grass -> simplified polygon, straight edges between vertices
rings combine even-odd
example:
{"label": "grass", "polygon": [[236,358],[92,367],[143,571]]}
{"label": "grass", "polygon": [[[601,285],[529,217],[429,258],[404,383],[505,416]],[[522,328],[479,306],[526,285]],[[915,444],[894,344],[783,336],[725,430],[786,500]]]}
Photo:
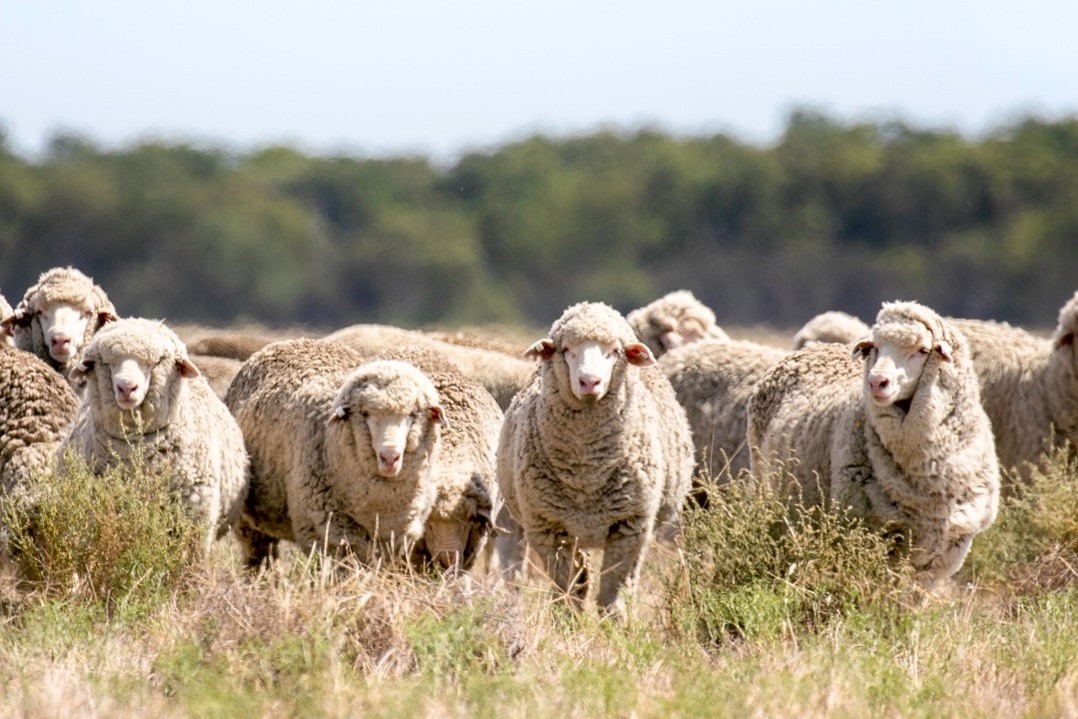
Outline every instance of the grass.
{"label": "grass", "polygon": [[971,556],[949,592],[928,598],[919,593],[905,569],[890,562],[886,542],[840,515],[792,511],[771,495],[741,491],[736,485],[712,496],[708,510],[687,513],[680,545],[655,548],[624,625],[600,620],[593,611],[576,615],[553,603],[546,583],[536,576],[512,588],[488,575],[447,579],[340,563],[292,552],[260,577],[245,574],[231,540],[219,541],[207,558],[199,555],[159,485],[135,472],[93,478],[84,469],[42,479],[33,506],[8,500],[2,506],[28,575],[0,583],[0,717],[355,717],[864,717],[1078,717],[1078,557],[1078,479],[1073,461],[1059,455],[1020,497],[1007,500],[995,525],[975,540]]}

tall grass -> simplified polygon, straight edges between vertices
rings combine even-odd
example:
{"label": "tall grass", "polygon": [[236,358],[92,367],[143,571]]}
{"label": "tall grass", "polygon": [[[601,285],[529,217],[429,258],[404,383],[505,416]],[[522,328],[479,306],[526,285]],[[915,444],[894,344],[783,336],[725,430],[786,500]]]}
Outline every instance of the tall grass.
{"label": "tall grass", "polygon": [[709,509],[688,512],[679,544],[654,548],[625,624],[601,620],[594,611],[577,615],[550,601],[549,582],[537,575],[511,586],[491,575],[440,577],[291,552],[261,575],[247,573],[231,540],[219,541],[208,557],[200,556],[162,486],[126,472],[94,478],[81,471],[45,479],[34,512],[5,510],[33,576],[0,584],[0,717],[235,717],[443,717],[714,717],[1015,717],[1078,716],[1078,596],[1073,579],[1078,494],[1073,463],[1061,455],[1019,496],[1004,503],[998,523],[974,541],[974,551],[949,594],[921,596],[885,541],[842,515],[791,509],[776,497],[732,484],[710,497]]}

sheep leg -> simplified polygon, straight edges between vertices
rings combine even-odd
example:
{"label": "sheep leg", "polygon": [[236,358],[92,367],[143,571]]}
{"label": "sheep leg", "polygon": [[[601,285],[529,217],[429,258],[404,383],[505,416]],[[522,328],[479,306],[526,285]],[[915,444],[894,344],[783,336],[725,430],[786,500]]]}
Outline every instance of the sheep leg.
{"label": "sheep leg", "polygon": [[625,614],[623,591],[630,590],[635,585],[646,550],[652,538],[652,533],[647,530],[641,530],[624,521],[613,526],[608,535],[604,548],[602,573],[597,603],[604,614],[620,617]]}
{"label": "sheep leg", "polygon": [[575,539],[563,532],[528,533],[528,544],[534,548],[543,561],[546,572],[568,599],[571,606],[577,610],[581,609],[588,590],[588,574],[586,557],[577,546]]}
{"label": "sheep leg", "polygon": [[278,539],[256,528],[249,517],[243,515],[235,526],[234,531],[240,543],[245,565],[251,570],[257,569],[265,559],[275,560],[278,558]]}

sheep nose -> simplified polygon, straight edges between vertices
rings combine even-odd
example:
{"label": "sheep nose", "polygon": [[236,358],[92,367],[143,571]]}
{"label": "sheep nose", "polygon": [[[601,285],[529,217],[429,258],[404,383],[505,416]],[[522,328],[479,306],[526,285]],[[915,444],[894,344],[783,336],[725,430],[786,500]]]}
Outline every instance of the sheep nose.
{"label": "sheep nose", "polygon": [[66,335],[57,334],[50,338],[50,350],[52,354],[63,353],[68,353],[71,348],[72,341],[70,337]]}
{"label": "sheep nose", "polygon": [[389,468],[395,466],[399,460],[401,456],[399,452],[392,452],[389,451],[385,452],[380,452],[378,456],[383,467]]}
{"label": "sheep nose", "polygon": [[116,392],[119,394],[122,399],[130,399],[133,394],[140,388],[137,382],[128,380],[118,380],[115,385]]}
{"label": "sheep nose", "polygon": [[580,376],[579,383],[582,394],[586,395],[597,394],[599,385],[601,380],[598,376],[584,374]]}
{"label": "sheep nose", "polygon": [[870,385],[870,389],[874,392],[878,392],[887,389],[890,383],[889,377],[870,377],[869,383]]}

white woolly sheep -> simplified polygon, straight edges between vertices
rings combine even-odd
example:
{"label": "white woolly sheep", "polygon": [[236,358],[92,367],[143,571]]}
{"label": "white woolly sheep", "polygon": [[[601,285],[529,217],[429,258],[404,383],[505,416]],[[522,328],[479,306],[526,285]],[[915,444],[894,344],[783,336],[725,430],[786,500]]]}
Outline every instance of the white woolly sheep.
{"label": "white woolly sheep", "polygon": [[339,343],[306,338],[272,343],[251,356],[234,379],[225,400],[238,421],[251,456],[251,484],[237,532],[249,567],[255,568],[266,558],[275,557],[280,539],[293,541],[305,550],[351,551],[363,562],[404,559],[422,535],[438,491],[433,466],[441,445],[442,424],[449,423],[432,380],[411,364],[397,360],[366,361],[358,351]]}
{"label": "white woolly sheep", "polygon": [[587,595],[589,577],[585,550],[600,548],[604,551],[597,603],[605,613],[621,616],[624,611],[624,590],[634,585],[656,531],[676,530],[692,475],[693,451],[688,423],[669,383],[646,345],[638,340],[622,315],[606,304],[585,302],[570,306],[552,326],[549,336],[534,343],[528,352],[542,361],[528,386],[516,396],[506,414],[499,442],[497,478],[507,508],[523,529],[525,540],[544,562],[547,573],[577,608]]}
{"label": "white woolly sheep", "polygon": [[443,341],[418,331],[409,330],[387,325],[361,324],[344,328],[328,335],[325,339],[343,343],[361,352],[364,357],[375,357],[389,348],[407,345],[425,347],[437,351],[456,365],[468,376],[482,384],[492,395],[503,410],[507,408],[513,396],[525,385],[535,368],[535,363],[522,358],[508,356],[504,352]]}
{"label": "white woolly sheep", "polygon": [[72,377],[86,385],[74,424],[58,449],[62,462],[68,450],[84,460],[96,472],[110,467],[139,465],[170,480],[170,489],[188,515],[205,526],[207,549],[215,537],[223,536],[236,520],[246,491],[248,462],[240,428],[189,358],[185,347],[173,331],[159,321],[130,317],[107,324],[93,338],[72,371]]}
{"label": "white woolly sheep", "polygon": [[495,478],[495,455],[504,414],[489,392],[435,350],[411,346],[385,352],[379,359],[398,359],[414,365],[434,383],[445,414],[453,420],[442,428],[441,450],[433,463],[437,494],[421,538],[416,542],[414,557],[419,565],[432,563],[444,569],[470,569],[486,545],[491,532],[498,502]]}
{"label": "white woolly sheep", "polygon": [[101,287],[94,284],[93,280],[73,267],[57,267],[42,273],[36,284],[28,288],[21,302],[4,322],[4,326],[13,334],[15,345],[36,355],[66,377],[78,358],[80,350],[88,344],[92,336],[106,323],[117,319],[115,308]]}
{"label": "white woolly sheep", "polygon": [[870,338],[859,342],[853,352],[865,359],[862,371],[851,358],[849,347],[824,342],[796,352],[778,363],[760,382],[750,403],[749,442],[753,449],[752,470],[758,478],[773,477],[784,466],[794,477],[808,505],[828,502],[905,541],[909,558],[922,583],[929,589],[961,568],[974,536],[995,521],[1001,481],[989,421],[980,403],[980,392],[966,340],[956,327],[925,306],[912,302],[885,303],[877,317]]}
{"label": "white woolly sheep", "polygon": [[666,352],[684,344],[706,339],[727,340],[728,336],[716,323],[714,312],[700,301],[688,290],[677,290],[669,293],[640,308],[632,311],[625,317],[639,340],[647,345],[655,357],[660,357]]}
{"label": "white woolly sheep", "polygon": [[853,343],[870,335],[870,327],[855,316],[839,311],[829,311],[817,315],[811,319],[795,333],[793,340],[793,349],[796,350],[818,342],[845,343]]}
{"label": "white woolly sheep", "polygon": [[1003,323],[973,320],[953,320],[968,339],[974,364],[981,384],[982,401],[992,423],[998,457],[1004,470],[1005,490],[1011,492],[1011,470],[1017,470],[1017,479],[1026,480],[1035,466],[1042,466],[1052,445],[1065,446],[1069,443],[1072,454],[1078,446],[1078,344],[1074,341],[1078,327],[1078,292],[1060,310],[1056,329],[1049,340],[1037,337],[1022,329]]}
{"label": "white woolly sheep", "polygon": [[34,476],[52,470],[56,450],[64,433],[75,417],[78,401],[70,385],[42,360],[30,354],[0,343],[0,487],[5,495],[22,494],[28,490]]}
{"label": "white woolly sheep", "polygon": [[750,464],[746,440],[748,405],[757,381],[776,363],[788,354],[784,350],[748,341],[721,341],[709,340],[687,344],[676,348],[659,358],[659,364],[667,376],[689,420],[696,454],[695,480],[698,486],[694,496],[701,505],[707,505],[706,486],[709,480],[719,484],[738,477]]}

